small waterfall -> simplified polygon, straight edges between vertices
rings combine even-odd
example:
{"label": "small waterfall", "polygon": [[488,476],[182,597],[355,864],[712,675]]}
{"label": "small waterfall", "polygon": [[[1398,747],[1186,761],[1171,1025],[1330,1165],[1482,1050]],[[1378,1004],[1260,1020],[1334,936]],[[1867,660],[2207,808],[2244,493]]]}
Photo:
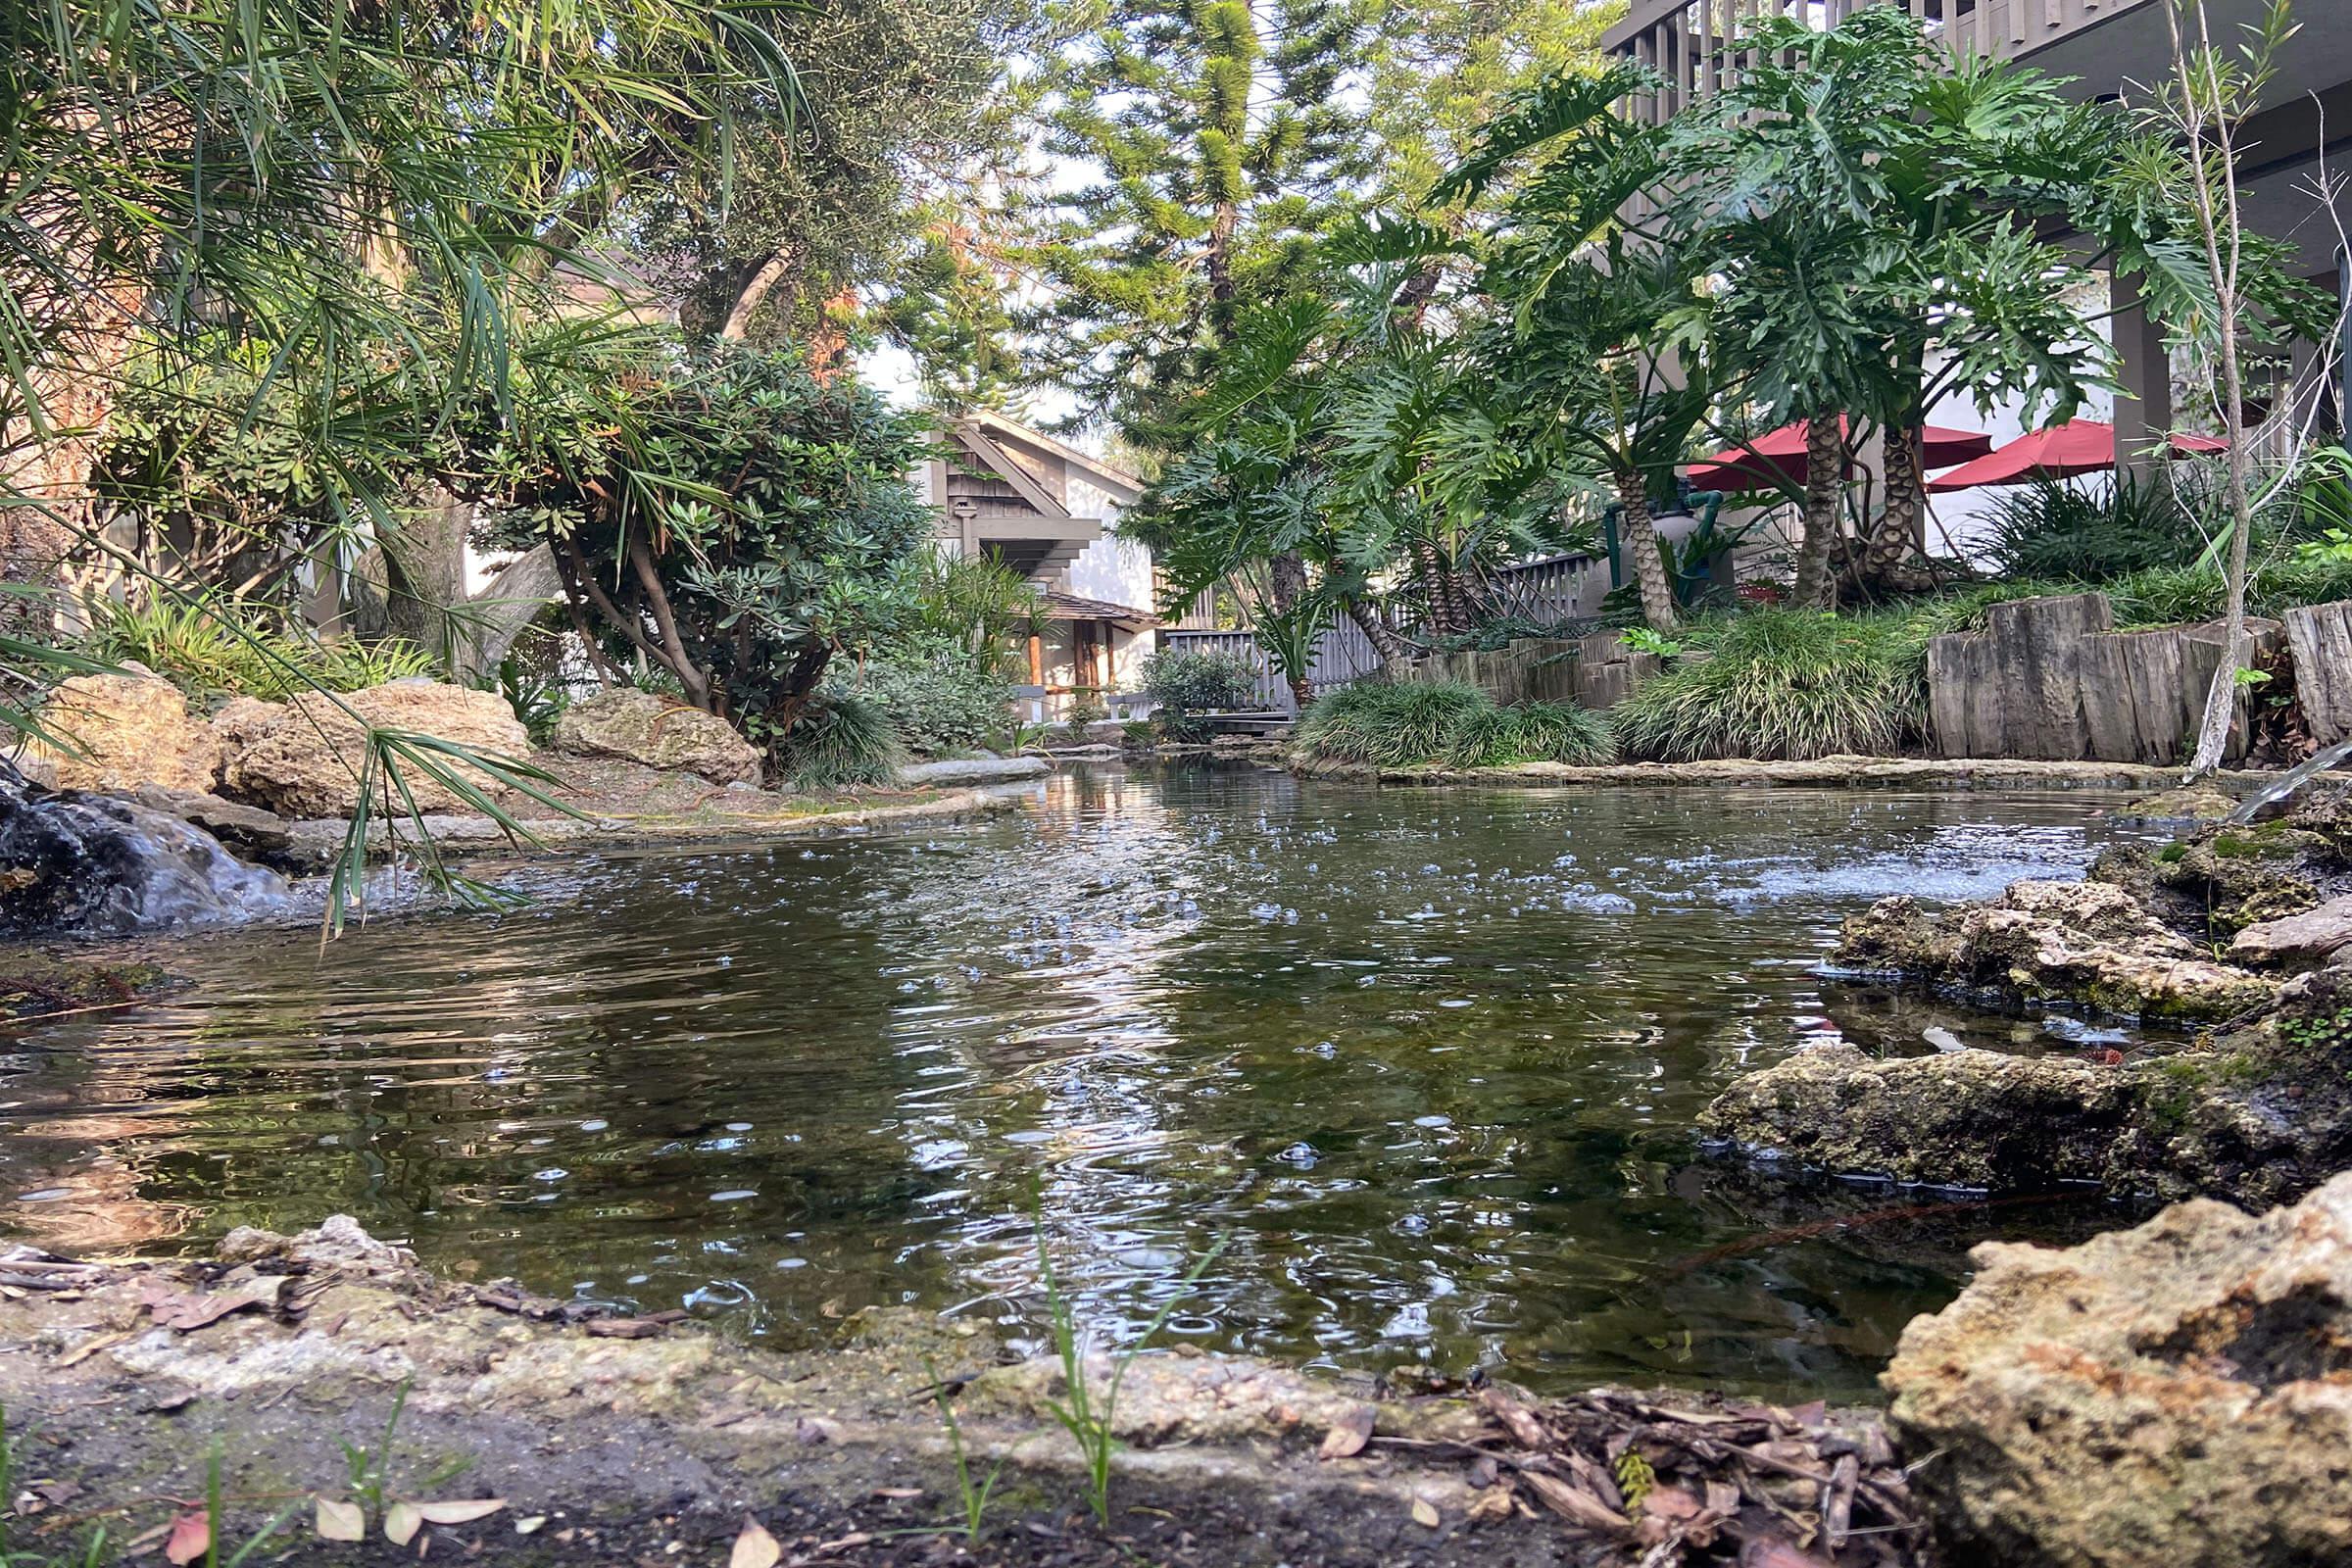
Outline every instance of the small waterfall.
{"label": "small waterfall", "polygon": [[2225,820],[2232,825],[2252,822],[2264,809],[2292,796],[2314,777],[2334,767],[2352,756],[2352,740],[2346,740],[2321,751],[2239,805]]}
{"label": "small waterfall", "polygon": [[0,938],[66,932],[119,933],[201,920],[238,918],[283,906],[288,889],[275,873],[241,862],[207,832],[164,812],[109,796],[41,790],[0,763]]}

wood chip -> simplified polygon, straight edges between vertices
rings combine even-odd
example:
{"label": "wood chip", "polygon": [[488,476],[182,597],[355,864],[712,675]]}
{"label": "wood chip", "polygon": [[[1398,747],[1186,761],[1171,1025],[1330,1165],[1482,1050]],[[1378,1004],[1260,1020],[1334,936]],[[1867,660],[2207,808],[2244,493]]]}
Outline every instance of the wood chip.
{"label": "wood chip", "polygon": [[1548,1436],[1541,1421],[1528,1409],[1498,1388],[1489,1387],[1481,1393],[1480,1401],[1482,1408],[1499,1424],[1522,1448],[1540,1449],[1548,1446]]}
{"label": "wood chip", "polygon": [[1614,1539],[1629,1538],[1635,1529],[1621,1511],[1612,1508],[1575,1483],[1538,1471],[1523,1471],[1520,1479],[1547,1508],[1580,1529]]}

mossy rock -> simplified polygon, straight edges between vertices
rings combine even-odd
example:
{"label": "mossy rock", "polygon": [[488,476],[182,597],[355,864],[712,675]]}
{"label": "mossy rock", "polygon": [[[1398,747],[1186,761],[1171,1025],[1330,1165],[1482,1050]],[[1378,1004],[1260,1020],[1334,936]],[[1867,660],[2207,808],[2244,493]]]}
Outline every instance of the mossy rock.
{"label": "mossy rock", "polygon": [[154,965],[142,963],[105,963],[39,953],[19,952],[0,956],[0,1017],[24,1018],[91,1007],[122,1004],[156,994],[171,985],[173,977]]}

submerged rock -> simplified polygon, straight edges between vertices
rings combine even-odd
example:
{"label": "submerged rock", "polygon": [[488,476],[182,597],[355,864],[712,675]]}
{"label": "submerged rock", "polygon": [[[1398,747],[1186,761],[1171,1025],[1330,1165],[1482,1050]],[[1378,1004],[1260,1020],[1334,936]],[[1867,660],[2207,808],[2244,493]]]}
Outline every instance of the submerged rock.
{"label": "submerged rock", "polygon": [[2255,1217],[2211,1200],[2182,1203],[2141,1226],[2064,1250],[1987,1243],[1974,1252],[1981,1272],[1950,1308],[1911,1322],[1886,1376],[1892,1424],[1909,1451],[1935,1457],[1914,1467],[1913,1487],[1933,1503],[1937,1532],[1961,1560],[2066,1563],[2082,1568],[2262,1567],[2352,1562],[2352,1177],[2342,1174],[2295,1205]]}
{"label": "submerged rock", "polygon": [[126,932],[191,920],[241,915],[283,900],[286,889],[277,875],[237,860],[211,835],[177,817],[118,798],[74,792],[52,792],[0,776],[0,937],[62,932]]}
{"label": "submerged rock", "polygon": [[2207,956],[2141,906],[2127,888],[2104,882],[2024,882],[2014,884],[1997,901],[1953,911],[1929,910],[1908,896],[1883,900],[1847,922],[1831,959],[1839,964],[1991,993],[2013,1003],[2078,1003],[2101,1011],[2153,1019],[2217,1021],[2268,1002],[2276,982]]}
{"label": "submerged rock", "polygon": [[718,784],[759,781],[762,767],[761,755],[723,719],[656,693],[618,688],[599,692],[572,704],[558,720],[553,737],[554,750],[575,755],[613,757],[659,769],[690,771]]}
{"label": "submerged rock", "polygon": [[220,767],[220,744],[210,724],[191,713],[180,690],[133,663],[120,673],[77,675],[61,682],[40,707],[37,723],[71,748],[49,746],[36,739],[31,751],[43,760],[55,788],[126,791],[149,785],[174,791],[201,792],[212,790]]}
{"label": "submerged rock", "polygon": [[[228,794],[295,819],[352,815],[357,807],[360,782],[367,760],[362,725],[417,734],[452,743],[492,758],[520,759],[528,753],[528,733],[497,694],[420,679],[403,679],[338,697],[313,692],[293,698],[265,725],[259,712],[246,710],[234,727],[254,738],[222,762],[222,789]],[[400,771],[418,811],[461,811],[472,808],[465,798],[413,763],[404,763]],[[503,793],[487,775],[446,757],[435,759],[448,772],[494,799]],[[379,798],[385,785],[379,774],[374,786]]]}

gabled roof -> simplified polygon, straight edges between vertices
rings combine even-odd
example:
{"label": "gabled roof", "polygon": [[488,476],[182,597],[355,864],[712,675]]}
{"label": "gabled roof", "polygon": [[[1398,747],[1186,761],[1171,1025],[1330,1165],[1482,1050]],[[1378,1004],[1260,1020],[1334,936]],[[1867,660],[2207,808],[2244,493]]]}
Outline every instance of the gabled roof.
{"label": "gabled roof", "polygon": [[1133,503],[1142,493],[1143,481],[1137,476],[1006,416],[988,410],[973,410],[959,416],[956,422],[975,426],[983,433],[1007,437],[1059,457],[1112,493],[1113,499],[1123,506]]}

